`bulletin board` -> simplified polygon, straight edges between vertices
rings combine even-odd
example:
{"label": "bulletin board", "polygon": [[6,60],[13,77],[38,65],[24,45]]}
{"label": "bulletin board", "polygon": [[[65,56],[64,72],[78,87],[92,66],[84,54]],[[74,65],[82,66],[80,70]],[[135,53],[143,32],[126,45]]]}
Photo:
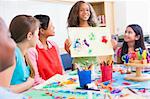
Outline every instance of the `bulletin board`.
{"label": "bulletin board", "polygon": [[111,34],[109,29],[105,27],[69,27],[68,30],[68,34],[70,39],[72,43],[71,47],[70,48],[71,53],[71,57],[85,57],[100,56],[113,55],[114,53],[113,48],[111,42]]}

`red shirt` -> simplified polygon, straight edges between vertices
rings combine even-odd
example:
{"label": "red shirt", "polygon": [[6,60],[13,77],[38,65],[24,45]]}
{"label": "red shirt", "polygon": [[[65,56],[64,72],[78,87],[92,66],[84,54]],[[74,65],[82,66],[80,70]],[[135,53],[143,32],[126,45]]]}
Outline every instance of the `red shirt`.
{"label": "red shirt", "polygon": [[36,47],[38,54],[38,61],[37,59],[38,70],[41,77],[45,80],[49,79],[51,77],[56,74],[62,74],[63,71],[61,70],[63,70],[61,62],[57,53],[56,49],[52,44],[52,47],[47,49],[48,50],[42,49],[40,49],[37,45]]}
{"label": "red shirt", "polygon": [[36,48],[32,48],[28,50],[28,54],[30,55],[30,59],[33,64],[34,67],[33,67],[35,71],[35,85],[43,82],[42,78],[43,79],[46,80],[53,76],[53,75],[58,74],[62,74],[63,70],[63,67],[59,53],[59,51],[57,45],[53,42],[49,40],[47,42],[48,46],[48,50],[44,49],[43,45],[39,40],[37,43]]}

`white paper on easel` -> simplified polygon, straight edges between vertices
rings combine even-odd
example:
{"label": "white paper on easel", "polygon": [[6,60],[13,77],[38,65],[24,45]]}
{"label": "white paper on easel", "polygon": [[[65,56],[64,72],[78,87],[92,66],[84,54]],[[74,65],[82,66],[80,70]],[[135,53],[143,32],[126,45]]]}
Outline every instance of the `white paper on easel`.
{"label": "white paper on easel", "polygon": [[113,55],[114,53],[113,48],[111,42],[111,34],[108,28],[94,27],[69,27],[68,30],[68,34],[70,39],[72,43],[71,47],[70,48],[71,53],[71,57],[85,57],[96,56],[100,56]]}

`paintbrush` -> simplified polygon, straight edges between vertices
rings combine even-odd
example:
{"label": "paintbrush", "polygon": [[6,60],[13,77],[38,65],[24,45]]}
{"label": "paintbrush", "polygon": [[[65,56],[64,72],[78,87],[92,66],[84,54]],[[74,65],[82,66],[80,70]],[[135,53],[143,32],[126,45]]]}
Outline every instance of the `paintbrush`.
{"label": "paintbrush", "polygon": [[79,71],[82,71],[83,70],[79,65],[75,63],[74,65],[76,66]]}
{"label": "paintbrush", "polygon": [[132,93],[137,94],[139,94],[137,92],[128,87],[128,91],[129,89]]}

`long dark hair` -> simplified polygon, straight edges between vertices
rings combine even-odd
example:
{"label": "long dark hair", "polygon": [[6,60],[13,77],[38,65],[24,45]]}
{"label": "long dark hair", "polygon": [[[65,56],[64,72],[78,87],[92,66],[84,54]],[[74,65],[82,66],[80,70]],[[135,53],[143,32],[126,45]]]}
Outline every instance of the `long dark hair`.
{"label": "long dark hair", "polygon": [[81,4],[85,3],[89,6],[90,12],[90,16],[88,20],[87,20],[89,25],[93,27],[95,27],[97,25],[96,20],[96,16],[95,12],[90,4],[83,1],[79,1],[75,3],[72,7],[69,13],[68,20],[67,19],[68,25],[68,27],[79,27],[79,9]]}
{"label": "long dark hair", "polygon": [[[130,24],[132,25],[128,25],[127,27],[131,27],[135,33],[137,35],[135,36],[140,36],[138,40],[135,41],[134,50],[137,48],[139,48],[139,47],[143,49],[144,51],[145,47],[144,42],[143,31],[141,27],[142,26],[140,26],[137,24]],[[121,53],[121,57],[126,54],[128,53],[128,47],[127,42],[124,41],[123,44]]]}

